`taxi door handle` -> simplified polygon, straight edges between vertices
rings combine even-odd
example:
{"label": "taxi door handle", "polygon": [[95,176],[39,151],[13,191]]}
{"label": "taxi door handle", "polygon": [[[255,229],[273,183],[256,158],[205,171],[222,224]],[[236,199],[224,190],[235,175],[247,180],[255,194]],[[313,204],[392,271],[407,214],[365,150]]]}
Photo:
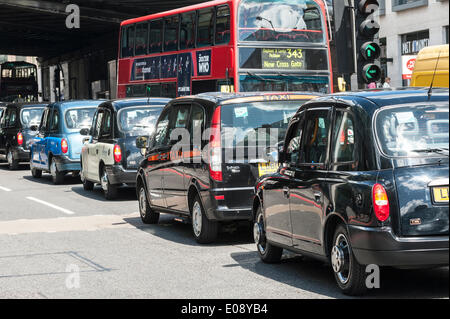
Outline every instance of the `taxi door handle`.
{"label": "taxi door handle", "polygon": [[314,195],[316,203],[321,204],[322,198],[322,193],[320,192],[315,192]]}

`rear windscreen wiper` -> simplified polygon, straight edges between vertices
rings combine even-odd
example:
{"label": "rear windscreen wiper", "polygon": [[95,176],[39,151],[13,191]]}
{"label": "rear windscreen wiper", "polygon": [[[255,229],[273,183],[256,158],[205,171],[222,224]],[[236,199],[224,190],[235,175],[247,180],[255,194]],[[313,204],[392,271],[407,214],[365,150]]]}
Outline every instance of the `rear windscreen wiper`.
{"label": "rear windscreen wiper", "polygon": [[436,153],[443,154],[448,156],[449,150],[448,148],[426,148],[422,149],[419,149],[411,150],[412,152],[423,153]]}

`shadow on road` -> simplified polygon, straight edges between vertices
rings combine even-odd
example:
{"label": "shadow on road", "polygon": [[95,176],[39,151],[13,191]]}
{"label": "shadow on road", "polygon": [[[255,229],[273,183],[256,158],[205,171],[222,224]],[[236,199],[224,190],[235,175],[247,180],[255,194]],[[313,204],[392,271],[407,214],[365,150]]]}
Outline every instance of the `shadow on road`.
{"label": "shadow on road", "polygon": [[[93,199],[99,201],[106,202],[110,202],[105,199],[102,188],[99,186],[94,187],[94,191],[85,191],[82,186],[74,186],[71,190],[81,196],[86,198]],[[118,191],[118,197],[114,200],[110,201],[112,202],[133,201],[137,201],[136,193],[135,192],[135,188],[125,187],[121,187]]]}
{"label": "shadow on road", "polygon": [[62,184],[60,185],[54,185],[52,179],[51,175],[47,174],[43,174],[41,178],[36,178],[32,177],[30,172],[30,175],[23,176],[24,179],[33,182],[48,185],[60,186],[69,185],[73,185],[80,184],[80,178],[78,177],[74,177],[71,175],[66,175]]}
{"label": "shadow on road", "polygon": [[[18,168],[19,169],[13,170],[16,171],[30,170],[29,164],[20,164]],[[5,162],[1,162],[0,160],[0,169],[2,170],[9,171],[9,168],[7,163]]]}
{"label": "shadow on road", "polygon": [[[333,275],[330,266],[318,261],[304,257],[295,256],[288,253],[283,255],[282,261],[278,264],[266,264],[261,261],[256,251],[252,252],[244,252],[232,253],[231,256],[237,263],[237,265],[229,265],[225,267],[239,266],[251,271],[261,276],[304,290],[335,298],[351,298],[342,294],[338,288]],[[417,298],[448,298],[449,294],[448,277],[449,271],[448,267],[432,269],[418,270],[403,270],[385,267],[387,268],[381,268],[381,276],[380,289],[368,290],[366,294],[358,298],[370,299],[373,298],[408,299]]]}
{"label": "shadow on road", "polygon": [[232,231],[224,227],[221,228],[217,241],[215,243],[207,245],[201,245],[196,242],[193,236],[191,224],[187,224],[175,221],[173,216],[165,214],[161,214],[159,223],[155,225],[146,225],[141,221],[140,217],[134,218],[124,218],[125,221],[138,229],[163,239],[180,244],[200,247],[205,246],[212,247],[244,244],[248,244],[253,242],[251,227],[241,226]]}

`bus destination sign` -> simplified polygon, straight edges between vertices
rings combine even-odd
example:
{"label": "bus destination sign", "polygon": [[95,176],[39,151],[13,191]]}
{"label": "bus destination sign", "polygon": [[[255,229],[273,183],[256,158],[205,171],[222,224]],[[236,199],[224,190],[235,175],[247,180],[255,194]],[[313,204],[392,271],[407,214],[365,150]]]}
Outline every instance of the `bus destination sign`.
{"label": "bus destination sign", "polygon": [[304,53],[303,49],[262,49],[261,55],[262,59],[262,63],[263,69],[290,69],[301,70],[305,69],[305,62]]}

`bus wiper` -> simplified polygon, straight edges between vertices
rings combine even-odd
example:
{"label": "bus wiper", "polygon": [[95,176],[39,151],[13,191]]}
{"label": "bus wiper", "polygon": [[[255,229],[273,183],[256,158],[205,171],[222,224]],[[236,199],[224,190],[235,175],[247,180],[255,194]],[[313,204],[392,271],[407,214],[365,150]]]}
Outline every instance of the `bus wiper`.
{"label": "bus wiper", "polygon": [[248,75],[255,78],[261,80],[259,81],[275,82],[283,82],[285,81],[274,79],[267,79],[261,76],[255,74],[251,72],[247,72],[247,76]]}
{"label": "bus wiper", "polygon": [[[419,149],[411,150],[412,152],[423,153],[434,153],[443,154],[449,156],[449,149],[447,148],[426,148],[422,149]],[[445,154],[446,153],[448,154]]]}
{"label": "bus wiper", "polygon": [[257,15],[256,20],[261,21],[263,20],[268,22],[268,24],[269,22],[271,26],[273,31],[277,32],[274,26],[272,21],[266,18],[259,16],[258,17]]}

